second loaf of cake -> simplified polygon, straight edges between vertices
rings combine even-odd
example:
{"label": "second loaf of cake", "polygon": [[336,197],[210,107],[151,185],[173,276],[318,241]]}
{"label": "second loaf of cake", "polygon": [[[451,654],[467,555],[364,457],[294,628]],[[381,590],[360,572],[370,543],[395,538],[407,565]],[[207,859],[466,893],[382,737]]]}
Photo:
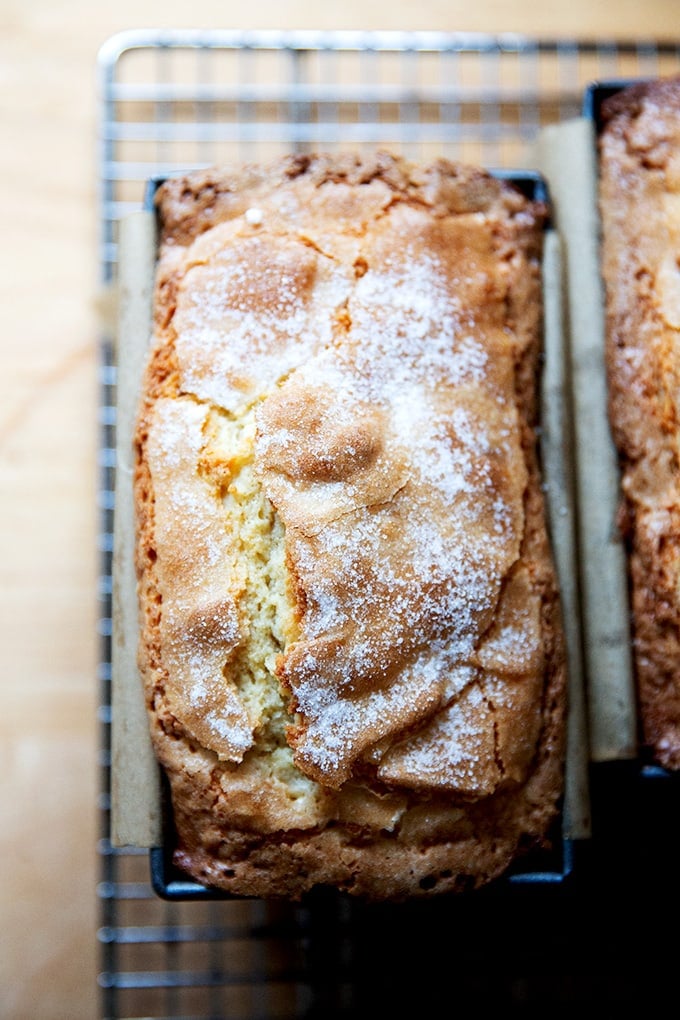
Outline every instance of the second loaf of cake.
{"label": "second loaf of cake", "polygon": [[503,873],[523,852],[547,845],[562,793],[566,675],[558,592],[547,530],[536,445],[538,367],[541,348],[541,248],[545,207],[478,169],[440,162],[424,168],[378,153],[367,160],[348,156],[285,159],[270,166],[203,171],[164,183],[157,194],[160,230],[154,335],[138,421],[136,491],[142,672],[154,748],[169,780],[177,839],[175,864],[202,883],[240,895],[298,897],[319,883],[373,899],[399,899],[478,887]]}
{"label": "second loaf of cake", "polygon": [[606,293],[606,355],[610,392],[609,413],[621,464],[621,523],[627,544],[630,580],[633,647],[642,746],[657,763],[672,770],[680,770],[680,457],[678,444],[680,421],[680,78],[640,83],[621,90],[603,104],[603,126],[600,139],[600,206],[602,221],[602,261]]}

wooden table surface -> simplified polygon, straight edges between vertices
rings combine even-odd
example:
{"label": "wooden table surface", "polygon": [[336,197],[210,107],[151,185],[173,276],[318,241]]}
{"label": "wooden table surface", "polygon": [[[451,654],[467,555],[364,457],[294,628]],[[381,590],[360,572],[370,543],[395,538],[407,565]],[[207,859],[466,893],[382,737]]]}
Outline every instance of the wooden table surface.
{"label": "wooden table surface", "polygon": [[0,731],[2,878],[0,896],[0,1018],[94,1019],[99,1013],[96,984],[98,907],[96,894],[98,821],[97,540],[98,282],[96,184],[96,57],[99,46],[114,32],[135,27],[308,28],[467,30],[582,38],[678,38],[680,14],[675,0],[582,0],[505,3],[500,0],[420,0],[398,4],[384,0],[318,4],[303,0],[263,0],[251,5],[225,0],[196,0],[191,5],[159,0],[119,0],[114,4],[84,0],[0,0],[0,97],[3,175],[0,196],[2,313],[0,391],[0,621],[4,667]]}

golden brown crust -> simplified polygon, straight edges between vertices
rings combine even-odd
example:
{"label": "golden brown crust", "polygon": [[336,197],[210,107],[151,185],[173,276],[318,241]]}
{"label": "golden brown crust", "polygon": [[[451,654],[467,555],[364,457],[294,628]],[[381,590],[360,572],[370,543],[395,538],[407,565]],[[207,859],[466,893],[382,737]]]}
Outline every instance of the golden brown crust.
{"label": "golden brown crust", "polygon": [[619,92],[604,105],[604,124],[600,142],[601,189],[600,200],[603,229],[603,274],[606,288],[607,366],[610,389],[610,418],[621,461],[622,475],[621,523],[628,543],[635,664],[643,745],[658,763],[672,770],[680,768],[680,477],[678,460],[680,365],[680,78],[637,84]]}
{"label": "golden brown crust", "polygon": [[540,344],[540,253],[544,208],[479,170],[441,162],[422,169],[382,153],[369,160],[316,156],[235,172],[209,170],[161,186],[158,201],[162,230],[155,302],[155,339],[144,384],[137,434],[138,565],[142,627],[140,653],[154,746],[169,778],[179,844],[175,861],[198,880],[238,894],[297,897],[320,882],[376,900],[474,888],[502,874],[522,851],[547,844],[562,792],[565,704],[565,661],[557,587],[549,547],[536,451],[536,383]]}

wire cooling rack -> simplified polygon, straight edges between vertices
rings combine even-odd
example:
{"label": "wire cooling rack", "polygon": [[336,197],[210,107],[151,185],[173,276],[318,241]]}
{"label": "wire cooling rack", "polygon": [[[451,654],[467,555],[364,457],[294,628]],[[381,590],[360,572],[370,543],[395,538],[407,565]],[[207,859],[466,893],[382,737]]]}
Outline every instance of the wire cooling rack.
{"label": "wire cooling rack", "polygon": [[[126,213],[141,208],[148,179],[211,163],[268,159],[290,151],[357,149],[378,144],[414,158],[445,156],[499,168],[525,168],[528,150],[540,127],[579,114],[584,88],[593,80],[655,76],[680,71],[680,43],[532,39],[514,36],[444,34],[164,32],[125,32],[110,39],[100,51],[100,259],[103,284],[116,283],[118,224]],[[565,996],[564,985],[545,983],[545,967],[569,946],[546,939],[540,903],[530,891],[522,907],[523,934],[510,964],[490,983],[489,917],[483,892],[471,911],[466,904],[408,907],[370,911],[325,894],[300,906],[247,901],[165,902],[151,891],[147,853],[112,848],[109,838],[111,625],[111,569],[115,464],[115,360],[113,338],[103,335],[101,366],[101,495],[100,673],[101,705],[100,960],[101,1015],[105,1018],[275,1018],[360,1016],[370,1008],[386,1011],[400,1006],[439,1015],[444,1002],[457,1009],[470,1005],[531,1005],[536,995],[547,1008],[552,994]],[[577,997],[573,981],[566,996]],[[534,925],[537,939],[526,937]]]}

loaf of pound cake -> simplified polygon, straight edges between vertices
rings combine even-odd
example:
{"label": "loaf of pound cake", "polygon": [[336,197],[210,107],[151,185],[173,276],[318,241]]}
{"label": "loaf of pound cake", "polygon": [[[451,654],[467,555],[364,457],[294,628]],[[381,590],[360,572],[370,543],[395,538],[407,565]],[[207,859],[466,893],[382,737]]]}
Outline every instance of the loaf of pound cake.
{"label": "loaf of pound cake", "polygon": [[621,498],[620,523],[628,551],[634,668],[638,698],[642,754],[669,770],[680,769],[680,169],[680,78],[635,84],[621,90],[603,104],[599,155],[603,274],[606,298],[606,359],[609,387],[609,414],[621,465]]}
{"label": "loaf of pound cake", "polygon": [[200,171],[162,183],[157,193],[159,239],[152,347],[143,385],[136,435],[137,564],[141,618],[140,662],[154,747],[171,789],[175,865],[201,884],[240,896],[299,898],[316,886],[329,886],[369,900],[393,900],[475,889],[503,875],[528,852],[551,846],[563,790],[566,690],[565,649],[537,450],[538,378],[542,340],[541,256],[546,206],[481,170],[442,161],[419,167],[382,152],[370,156],[287,157],[270,165]]}

